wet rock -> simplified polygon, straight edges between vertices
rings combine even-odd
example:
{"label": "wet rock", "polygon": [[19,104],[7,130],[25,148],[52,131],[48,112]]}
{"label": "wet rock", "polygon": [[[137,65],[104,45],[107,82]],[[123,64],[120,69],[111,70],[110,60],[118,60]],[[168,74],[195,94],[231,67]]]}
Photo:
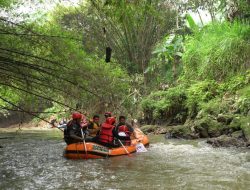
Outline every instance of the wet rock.
{"label": "wet rock", "polygon": [[246,141],[245,143],[243,139],[238,139],[234,137],[230,137],[226,135],[222,135],[222,136],[216,138],[212,138],[207,140],[207,143],[212,145],[214,147],[233,147],[231,146],[238,147],[245,147],[246,145]]}
{"label": "wet rock", "polygon": [[213,137],[217,137],[221,135],[223,130],[223,125],[215,120],[211,117],[208,116],[194,122],[194,128],[197,134],[198,132],[201,138],[204,138]]}
{"label": "wet rock", "polygon": [[242,119],[241,122],[241,126],[243,133],[243,134],[245,138],[248,142],[250,145],[250,118],[244,118],[246,119]]}
{"label": "wet rock", "polygon": [[155,129],[154,134],[165,134],[170,130],[166,127],[156,127],[156,131]]}
{"label": "wet rock", "polygon": [[199,137],[198,134],[194,134],[191,129],[191,128],[185,125],[179,125],[174,127],[168,132],[170,133],[166,136],[169,138],[176,138],[191,139],[197,139]]}
{"label": "wet rock", "polygon": [[145,125],[140,128],[143,132],[147,134],[148,133],[152,133],[156,131],[158,128],[159,130],[159,126],[155,125]]}
{"label": "wet rock", "polygon": [[229,125],[233,119],[233,115],[228,115],[230,114],[226,115],[220,114],[217,116],[217,121],[226,124],[224,125]]}
{"label": "wet rock", "polygon": [[236,131],[231,134],[231,138],[232,137],[237,139],[244,138],[244,135],[242,130],[238,130],[240,131]]}
{"label": "wet rock", "polygon": [[250,143],[250,117],[244,116],[237,116],[239,117],[235,117],[232,122],[229,126],[232,131],[232,132],[242,130],[243,134],[243,136],[246,140],[246,141]]}
{"label": "wet rock", "polygon": [[235,119],[234,117],[232,121],[229,126],[229,127],[231,130],[231,132],[237,131],[241,129],[241,124],[240,117],[235,117]]}

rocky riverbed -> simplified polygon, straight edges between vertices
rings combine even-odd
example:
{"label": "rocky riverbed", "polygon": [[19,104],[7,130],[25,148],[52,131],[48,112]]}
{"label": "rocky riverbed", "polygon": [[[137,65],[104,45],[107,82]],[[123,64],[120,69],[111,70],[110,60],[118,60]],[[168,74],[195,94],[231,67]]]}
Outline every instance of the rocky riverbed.
{"label": "rocky riverbed", "polygon": [[209,115],[201,117],[202,113],[199,113],[194,120],[188,120],[182,125],[169,126],[149,125],[145,125],[140,128],[146,133],[159,134],[165,134],[166,138],[191,139],[206,138],[208,143],[215,147],[228,147],[232,146],[239,147],[250,147],[250,116],[235,115],[223,114],[218,114],[217,116]]}

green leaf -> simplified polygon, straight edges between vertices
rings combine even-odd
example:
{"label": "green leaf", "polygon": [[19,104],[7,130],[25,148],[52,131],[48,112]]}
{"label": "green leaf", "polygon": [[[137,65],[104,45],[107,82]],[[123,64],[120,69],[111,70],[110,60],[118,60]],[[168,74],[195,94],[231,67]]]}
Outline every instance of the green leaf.
{"label": "green leaf", "polygon": [[187,14],[186,17],[187,22],[189,27],[192,31],[196,31],[200,29],[199,28],[197,24],[196,24],[194,20],[190,14]]}

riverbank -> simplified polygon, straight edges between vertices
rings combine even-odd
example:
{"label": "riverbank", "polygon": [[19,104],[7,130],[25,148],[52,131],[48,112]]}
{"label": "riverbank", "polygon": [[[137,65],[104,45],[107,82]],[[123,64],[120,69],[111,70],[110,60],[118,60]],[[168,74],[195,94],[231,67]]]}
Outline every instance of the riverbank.
{"label": "riverbank", "polygon": [[216,147],[222,146],[225,147],[231,146],[242,147],[250,147],[250,70],[244,74],[237,75],[224,81],[220,81],[208,80],[198,81],[188,84],[181,84],[163,91],[154,92],[143,100],[142,105],[144,115],[143,122],[148,125],[143,126],[142,130],[147,133],[162,134],[166,134],[167,138],[195,139],[199,138],[210,139],[206,141]]}
{"label": "riverbank", "polygon": [[26,122],[21,124],[17,124],[7,125],[3,127],[0,127],[0,133],[8,132],[12,132],[27,131],[42,131],[55,130],[59,130],[55,128],[51,128],[51,125],[48,124],[42,121],[38,122],[29,121],[31,122]]}

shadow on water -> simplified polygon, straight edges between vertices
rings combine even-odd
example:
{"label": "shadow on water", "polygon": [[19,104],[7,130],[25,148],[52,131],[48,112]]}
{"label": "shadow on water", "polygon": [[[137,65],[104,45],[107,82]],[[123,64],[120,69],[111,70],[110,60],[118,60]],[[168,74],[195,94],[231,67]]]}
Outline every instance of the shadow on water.
{"label": "shadow on water", "polygon": [[131,189],[218,189],[234,189],[245,190],[250,188],[250,154],[249,150],[243,149],[216,149],[212,148],[202,141],[166,140],[161,136],[152,136],[149,151],[146,153],[135,154],[131,157],[125,156],[95,160],[68,160],[63,157],[63,148],[66,146],[62,139],[62,135],[60,131],[30,131],[32,132],[10,133],[0,134],[0,144],[4,147],[0,149],[0,189]]}

